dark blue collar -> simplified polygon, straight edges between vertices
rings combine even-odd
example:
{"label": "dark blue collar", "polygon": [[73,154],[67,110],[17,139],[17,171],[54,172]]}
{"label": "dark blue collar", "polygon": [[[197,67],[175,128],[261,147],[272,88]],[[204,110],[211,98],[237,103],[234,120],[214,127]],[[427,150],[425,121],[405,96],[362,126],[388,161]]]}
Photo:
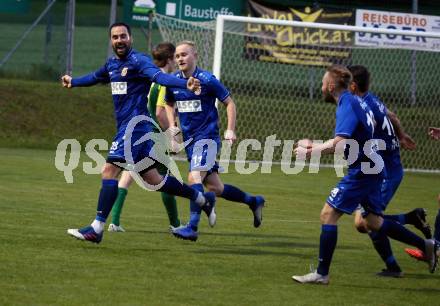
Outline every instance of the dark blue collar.
{"label": "dark blue collar", "polygon": [[[197,75],[198,75],[200,71],[197,65],[192,75],[192,77],[197,77]],[[181,78],[186,79],[182,71],[180,70],[179,69],[179,74]]]}

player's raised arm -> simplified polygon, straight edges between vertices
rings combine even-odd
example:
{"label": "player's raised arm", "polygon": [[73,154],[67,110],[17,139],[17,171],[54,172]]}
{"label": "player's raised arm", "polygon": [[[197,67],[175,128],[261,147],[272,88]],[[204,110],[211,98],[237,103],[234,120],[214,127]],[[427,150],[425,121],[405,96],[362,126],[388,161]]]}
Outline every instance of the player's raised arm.
{"label": "player's raised arm", "polygon": [[196,93],[196,92],[200,91],[200,82],[198,79],[191,77],[187,80],[184,80],[168,74],[167,74],[160,71],[153,75],[152,80],[154,82],[167,87],[176,87],[191,90],[191,91]]}
{"label": "player's raised arm", "polygon": [[104,65],[96,71],[92,73],[77,78],[73,78],[69,75],[65,75],[61,77],[62,85],[62,86],[66,88],[79,87],[85,87],[94,85],[100,83],[108,83],[111,81],[110,80],[106,66],[107,65]]}
{"label": "player's raised arm", "polygon": [[390,120],[392,124],[397,137],[398,137],[401,147],[407,150],[413,150],[416,148],[416,144],[414,140],[405,132],[403,127],[399,119],[396,114],[388,110],[387,111],[387,115]]}
{"label": "player's raised arm", "polygon": [[[339,142],[343,141],[347,138],[340,136],[336,136],[335,138],[327,140],[326,142],[322,143],[311,143],[308,139],[304,139],[299,141],[299,144],[303,144],[308,143],[308,145],[307,146],[303,145],[299,145],[294,149],[294,153],[298,156],[304,156],[308,158],[311,156],[312,152],[321,152],[321,154],[331,154],[335,153],[336,148]],[[342,148],[345,146],[339,146]]]}
{"label": "player's raised arm", "polygon": [[200,80],[191,77],[187,80],[182,79],[177,77],[163,72],[155,65],[151,61],[149,57],[145,56],[138,61],[139,65],[139,75],[147,78],[156,83],[166,87],[176,87],[190,90],[196,93],[200,90]]}

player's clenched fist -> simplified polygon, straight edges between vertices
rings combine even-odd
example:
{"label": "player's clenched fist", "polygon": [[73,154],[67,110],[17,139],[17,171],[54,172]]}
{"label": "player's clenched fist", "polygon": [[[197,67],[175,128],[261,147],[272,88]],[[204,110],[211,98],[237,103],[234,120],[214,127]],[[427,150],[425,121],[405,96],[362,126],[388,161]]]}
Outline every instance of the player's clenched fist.
{"label": "player's clenched fist", "polygon": [[62,86],[66,88],[70,88],[72,87],[71,83],[72,77],[68,75],[65,75],[61,77],[62,85]]}
{"label": "player's clenched fist", "polygon": [[312,146],[313,142],[309,139],[301,139],[303,140],[299,140],[297,144],[298,147],[302,147],[308,149],[308,148],[312,148]]}
{"label": "player's clenched fist", "polygon": [[237,140],[235,132],[233,130],[227,129],[229,130],[225,130],[224,135],[224,139],[228,141],[231,145],[232,144],[236,141],[236,138]]}
{"label": "player's clenched fist", "polygon": [[440,140],[440,128],[432,127],[430,127],[428,133],[431,138],[435,140]]}
{"label": "player's clenched fist", "polygon": [[187,88],[191,91],[195,93],[196,95],[200,95],[201,91],[201,87],[200,80],[193,77],[190,77],[187,82]]}

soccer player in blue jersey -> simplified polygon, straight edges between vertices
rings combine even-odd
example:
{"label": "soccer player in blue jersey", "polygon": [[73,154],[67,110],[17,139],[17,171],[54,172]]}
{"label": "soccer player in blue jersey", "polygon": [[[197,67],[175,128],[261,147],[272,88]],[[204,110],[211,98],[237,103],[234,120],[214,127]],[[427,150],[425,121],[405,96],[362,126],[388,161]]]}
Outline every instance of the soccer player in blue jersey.
{"label": "soccer player in blue jersey", "polygon": [[[438,203],[438,209],[437,214],[435,220],[434,235],[434,239],[438,242],[436,243],[440,243],[440,194],[439,194],[437,199]],[[424,252],[419,249],[412,249],[408,248],[404,251],[412,257],[416,258],[418,260],[425,260],[426,258]],[[440,128],[434,127],[430,127],[428,130],[428,136],[432,138],[434,140],[440,141]]]}
{"label": "soccer player in blue jersey", "polygon": [[[403,168],[400,157],[400,146],[411,150],[415,149],[415,143],[409,135],[404,130],[399,120],[395,114],[389,111],[382,101],[381,101],[369,91],[370,79],[370,74],[366,67],[358,65],[348,67],[354,79],[350,85],[350,91],[359,97],[369,106],[373,113],[377,124],[374,130],[374,138],[384,140],[387,149],[379,152],[384,162],[384,178],[382,184],[382,199],[383,203],[382,210],[384,211],[397,190],[403,178]],[[388,237],[377,232],[368,232],[365,220],[362,217],[362,208],[356,211],[355,220],[355,225],[359,232],[368,233],[376,250],[386,264],[386,268],[377,274],[378,276],[391,277],[402,277],[403,274],[393,255]],[[421,231],[428,240],[432,237],[430,228],[426,221],[426,211],[420,207],[406,214],[392,215],[383,215],[384,218],[394,220],[402,224],[412,224]]]}
{"label": "soccer player in blue jersey", "polygon": [[[156,83],[152,83],[149,94],[147,107],[151,117],[160,127],[163,130],[171,133],[171,130],[168,130],[169,125],[165,108],[165,96],[166,88]],[[111,212],[112,216],[112,221],[108,228],[109,232],[126,232],[120,223],[120,216],[128,191],[129,186],[133,183],[134,180],[129,171],[123,171],[120,177],[118,187],[118,195]],[[171,73],[176,70],[175,57],[174,59],[175,46],[168,42],[162,42],[153,48],[152,53],[154,63],[165,73]],[[177,205],[175,197],[163,192],[161,194],[162,201],[166,209],[169,220],[169,228],[170,230],[181,225],[178,216]],[[157,168],[160,175],[167,175],[168,169],[166,166],[159,164]],[[155,132],[160,132],[156,127]]]}
{"label": "soccer player in blue jersey", "polygon": [[[259,227],[262,220],[262,211],[265,201],[262,196],[253,196],[232,185],[223,184],[218,174],[218,164],[215,160],[221,144],[218,122],[218,112],[215,104],[217,98],[226,109],[228,122],[224,137],[232,144],[235,140],[236,107],[229,92],[222,83],[217,80],[211,73],[197,67],[197,53],[195,44],[190,41],[183,41],[177,45],[175,55],[177,64],[180,70],[175,73],[178,78],[186,80],[192,77],[199,79],[201,83],[201,92],[198,96],[188,90],[184,90],[174,87],[167,87],[166,100],[168,104],[167,110],[170,122],[174,122],[174,106],[177,106],[177,110],[183,135],[183,140],[190,143],[185,148],[190,166],[188,180],[189,185],[203,193],[204,185],[209,191],[213,191],[218,196],[227,200],[246,204],[253,211],[254,221],[254,227]],[[191,201],[190,208],[190,220],[187,226],[172,230],[175,236],[182,239],[196,241],[198,236],[198,227],[200,216],[200,206]],[[216,223],[209,219],[209,223],[212,227]]]}
{"label": "soccer player in blue jersey", "polygon": [[149,57],[132,49],[132,43],[130,27],[123,23],[115,23],[109,27],[110,38],[115,56],[108,59],[104,66],[92,73],[78,78],[73,78],[67,74],[62,77],[62,85],[67,88],[83,86],[90,86],[100,83],[111,83],[111,87],[117,127],[117,133],[114,139],[105,164],[102,171],[102,187],[100,191],[97,207],[97,214],[91,225],[80,229],[69,229],[68,234],[78,239],[98,243],[102,240],[105,223],[117,196],[118,190],[118,176],[123,165],[129,165],[140,175],[146,183],[158,187],[158,191],[187,198],[196,203],[210,218],[214,217],[215,193],[203,193],[180,182],[175,178],[168,175],[165,181],[154,166],[160,152],[154,152],[152,139],[145,140],[153,131],[153,125],[146,107],[147,98],[151,83],[155,82],[162,85],[195,91],[200,90],[200,82],[193,78],[183,80],[162,72],[158,67],[154,65]]}
{"label": "soccer player in blue jersey", "polygon": [[318,269],[302,276],[293,275],[292,279],[300,283],[329,284],[329,271],[338,236],[337,224],[339,219],[344,213],[349,214],[353,213],[360,203],[367,213],[364,216],[367,226],[370,231],[378,232],[389,237],[425,250],[430,272],[434,272],[437,264],[436,243],[432,240],[425,240],[411,232],[398,222],[382,218],[382,206],[381,187],[383,179],[383,162],[377,152],[377,140],[373,139],[375,124],[374,116],[368,105],[359,98],[352,95],[347,89],[353,77],[348,69],[339,65],[334,65],[329,67],[323,77],[322,84],[322,90],[325,101],[337,103],[335,137],[321,144],[315,143],[310,146],[298,146],[295,150],[297,156],[310,156],[315,150],[325,154],[331,154],[343,147],[346,158],[353,152],[353,147],[357,144],[360,148],[354,160],[349,164],[347,174],[331,192],[321,212],[321,230]]}

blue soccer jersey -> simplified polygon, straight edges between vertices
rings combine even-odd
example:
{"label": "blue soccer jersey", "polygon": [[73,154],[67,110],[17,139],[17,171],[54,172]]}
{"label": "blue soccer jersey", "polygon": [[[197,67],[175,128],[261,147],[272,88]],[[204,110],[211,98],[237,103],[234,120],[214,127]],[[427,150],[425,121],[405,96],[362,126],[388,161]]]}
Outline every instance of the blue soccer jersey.
{"label": "blue soccer jersey", "polygon": [[[71,82],[72,87],[89,86],[99,83],[111,83],[111,87],[115,116],[117,123],[117,133],[112,143],[109,153],[109,158],[113,160],[126,160],[127,158],[124,153],[124,140],[126,140],[126,129],[129,122],[135,117],[140,115],[149,116],[147,108],[148,94],[152,81],[165,86],[174,86],[182,88],[186,88],[186,81],[172,77],[162,72],[158,67],[154,65],[150,57],[131,49],[125,58],[112,57],[108,59],[104,65],[96,71],[90,74],[77,78],[73,78]],[[152,132],[153,124],[149,121],[143,120],[137,123],[131,138],[131,145],[132,161],[136,162],[149,155],[152,145],[152,140],[137,146],[132,145],[146,133]]]}
{"label": "blue soccer jersey", "polygon": [[[355,140],[359,146],[359,153],[357,159],[349,165],[349,168],[360,168],[361,162],[369,161],[363,150],[365,143],[373,138],[375,125],[374,115],[372,113],[368,105],[359,98],[353,95],[350,92],[346,91],[340,95],[336,112],[336,119],[335,136],[338,136]],[[347,157],[350,146],[346,146],[345,155]]]}
{"label": "blue soccer jersey", "polygon": [[[370,161],[370,157],[364,153],[364,147],[366,142],[373,139],[375,122],[373,113],[366,103],[359,98],[346,91],[340,95],[336,112],[336,122],[335,135],[356,141],[359,147],[359,152],[355,161],[349,165],[348,173],[331,192],[326,201],[329,205],[342,212],[350,214],[357,209],[359,203],[368,211],[377,214],[381,214],[383,210],[383,203],[381,191],[381,187],[383,178],[383,170],[376,174],[368,174],[364,173],[360,163]],[[347,146],[344,153],[347,157],[349,149],[354,149]]]}
{"label": "blue soccer jersey", "polygon": [[[195,141],[202,139],[211,139],[220,142],[218,120],[218,112],[215,103],[216,99],[223,102],[231,95],[223,84],[216,79],[214,75],[197,67],[193,74],[194,77],[200,80],[202,87],[201,95],[196,95],[189,90],[172,87],[167,87],[167,91],[165,99],[168,103],[175,103],[177,107],[180,123],[185,141],[191,138]],[[174,74],[180,78],[184,79],[183,73],[179,71]]]}
{"label": "blue soccer jersey", "polygon": [[377,125],[375,129],[374,138],[384,140],[386,144],[386,152],[391,152],[399,149],[399,142],[395,134],[394,129],[392,124],[387,116],[387,109],[383,102],[381,101],[375,96],[372,93],[368,92],[362,98],[368,105],[372,111],[374,115]]}
{"label": "blue soccer jersey", "polygon": [[[150,87],[152,82],[157,81],[158,77],[164,75],[158,67],[154,65],[150,57],[132,49],[124,59],[120,59],[116,57],[109,58],[105,64],[95,72],[80,78],[74,78],[72,81],[72,86],[90,86],[99,83],[111,83],[111,88],[114,106],[115,117],[117,121],[118,130],[122,127],[126,126],[131,119],[138,115],[149,115],[146,106]],[[180,87],[186,88],[186,82],[179,82]]]}
{"label": "blue soccer jersey", "polygon": [[371,93],[369,91],[361,98],[366,102],[373,112],[377,125],[375,129],[374,138],[383,140],[386,145],[386,150],[381,150],[380,153],[383,159],[385,169],[384,174],[385,176],[382,187],[382,193],[384,205],[384,210],[397,190],[403,177],[403,168],[401,162],[400,155],[399,142],[395,134],[394,129],[392,124],[387,116],[387,109],[382,101]]}

